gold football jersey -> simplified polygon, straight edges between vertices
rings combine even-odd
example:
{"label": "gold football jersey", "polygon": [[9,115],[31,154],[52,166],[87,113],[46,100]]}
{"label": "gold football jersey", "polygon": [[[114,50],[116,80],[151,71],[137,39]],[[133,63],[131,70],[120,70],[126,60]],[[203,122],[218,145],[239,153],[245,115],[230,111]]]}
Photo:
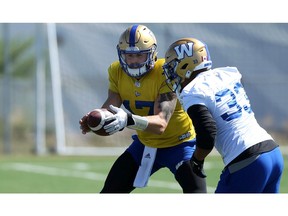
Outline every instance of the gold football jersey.
{"label": "gold football jersey", "polygon": [[[165,77],[163,73],[162,65],[164,64],[164,59],[158,59],[153,69],[139,80],[138,80],[127,75],[121,68],[119,61],[117,61],[111,64],[108,70],[109,76],[109,89],[121,95],[124,107],[132,113],[141,116],[153,115],[154,103],[158,96],[163,93],[169,92],[171,91],[165,82]],[[142,131],[137,131],[138,137],[143,144],[152,147],[159,148],[170,147],[191,139],[195,138],[195,132],[191,121],[188,115],[182,108],[182,107],[178,100],[175,110],[165,131],[163,134],[159,135]]]}

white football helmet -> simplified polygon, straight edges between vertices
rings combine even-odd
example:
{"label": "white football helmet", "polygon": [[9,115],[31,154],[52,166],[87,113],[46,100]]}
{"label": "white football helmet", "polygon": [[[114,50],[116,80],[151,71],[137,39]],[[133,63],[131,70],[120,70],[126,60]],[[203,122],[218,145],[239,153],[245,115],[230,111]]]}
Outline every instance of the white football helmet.
{"label": "white football helmet", "polygon": [[[157,42],[155,37],[152,31],[143,25],[132,25],[122,33],[120,37],[119,42],[117,46],[118,55],[120,63],[123,69],[129,76],[138,78],[142,76],[153,69],[155,62],[157,59],[157,54],[156,50],[157,46]],[[140,53],[147,53],[147,58],[145,62],[141,64],[137,65],[137,67],[133,66],[133,68],[129,67],[129,66],[126,62],[125,58],[125,54],[137,54]]]}
{"label": "white football helmet", "polygon": [[207,45],[197,39],[193,38],[182,38],[171,44],[166,52],[165,57],[165,64],[163,65],[164,73],[166,77],[166,82],[170,89],[175,92],[180,91],[181,87],[180,84],[184,82],[185,80],[190,79],[191,75],[196,71],[203,70],[201,69],[207,70],[211,69],[212,65],[212,60],[211,62],[210,56]]}

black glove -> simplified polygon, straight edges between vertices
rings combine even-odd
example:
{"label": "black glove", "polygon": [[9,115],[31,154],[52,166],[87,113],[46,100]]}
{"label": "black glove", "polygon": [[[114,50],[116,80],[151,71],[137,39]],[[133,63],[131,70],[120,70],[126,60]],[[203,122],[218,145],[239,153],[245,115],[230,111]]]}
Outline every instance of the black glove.
{"label": "black glove", "polygon": [[207,177],[203,169],[204,160],[200,161],[195,158],[194,155],[193,155],[191,159],[191,163],[193,171],[196,175],[202,178],[206,178]]}

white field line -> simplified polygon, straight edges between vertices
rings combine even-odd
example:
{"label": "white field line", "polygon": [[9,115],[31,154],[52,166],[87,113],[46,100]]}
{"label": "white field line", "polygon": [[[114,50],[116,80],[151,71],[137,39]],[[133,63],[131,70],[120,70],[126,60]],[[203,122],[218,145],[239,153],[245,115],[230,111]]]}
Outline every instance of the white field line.
{"label": "white field line", "polygon": [[[38,165],[23,163],[10,163],[1,166],[1,169],[12,170],[10,169],[24,172],[40,174],[55,176],[70,177],[79,178],[98,181],[104,181],[106,177],[106,175],[99,173],[87,171],[79,170],[73,170],[60,168],[50,167]],[[175,183],[167,181],[153,180],[149,179],[148,186],[151,187],[162,188],[166,188],[174,190],[181,190],[180,186],[175,181]],[[208,193],[210,193],[214,192],[215,188],[209,187],[207,187]]]}

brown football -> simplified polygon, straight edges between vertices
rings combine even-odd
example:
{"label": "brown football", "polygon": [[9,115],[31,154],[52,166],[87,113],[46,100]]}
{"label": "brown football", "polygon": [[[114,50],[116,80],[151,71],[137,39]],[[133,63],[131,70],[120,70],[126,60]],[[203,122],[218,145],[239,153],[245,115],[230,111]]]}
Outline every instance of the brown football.
{"label": "brown football", "polygon": [[96,109],[90,112],[87,119],[87,123],[90,129],[96,134],[102,136],[109,136],[109,135],[103,128],[103,127],[111,122],[112,122],[112,120],[107,122],[105,122],[105,118],[114,114],[108,110],[104,108],[98,108],[100,109]]}

